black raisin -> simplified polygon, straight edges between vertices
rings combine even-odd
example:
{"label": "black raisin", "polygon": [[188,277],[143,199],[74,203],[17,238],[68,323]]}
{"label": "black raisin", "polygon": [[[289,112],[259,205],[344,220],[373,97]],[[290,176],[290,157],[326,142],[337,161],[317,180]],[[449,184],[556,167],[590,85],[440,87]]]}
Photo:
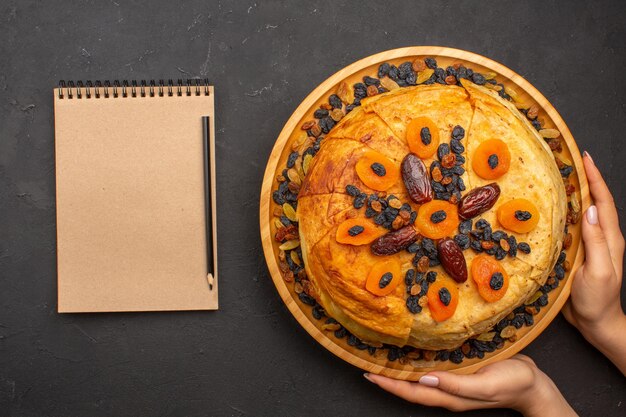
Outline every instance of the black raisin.
{"label": "black raisin", "polygon": [[466,189],[466,187],[462,178],[460,176],[457,183],[457,185],[460,191],[465,191]]}
{"label": "black raisin", "polygon": [[468,249],[470,246],[470,239],[468,235],[464,234],[459,234],[454,237],[455,242],[462,248],[460,249]]}
{"label": "black raisin", "polygon": [[389,347],[387,358],[390,361],[396,361],[399,357],[399,349],[396,347],[393,346]]}
{"label": "black raisin", "polygon": [[445,143],[441,143],[443,144],[440,144],[437,151],[437,155],[440,161],[441,160],[442,160],[444,156],[450,153],[450,148],[449,144]]}
{"label": "black raisin", "polygon": [[463,360],[464,356],[461,350],[459,349],[457,349],[450,353],[449,360],[454,363],[456,364],[460,364]]}
{"label": "black raisin", "polygon": [[317,109],[314,113],[314,117],[318,119],[321,119],[325,117],[329,114],[328,110],[324,109]]}
{"label": "black raisin", "polygon": [[417,80],[417,75],[414,71],[410,71],[407,75],[405,79],[406,83],[410,85],[415,85]]}
{"label": "black raisin", "polygon": [[471,219],[460,222],[458,229],[460,233],[463,234],[469,234],[472,228],[472,219]]}
{"label": "black raisin", "polygon": [[343,327],[342,327],[334,332],[335,337],[340,338],[338,339],[344,338],[347,334],[347,330]]}
{"label": "black raisin", "polygon": [[437,67],[437,62],[434,58],[430,57],[428,57],[424,59],[424,61],[427,67],[431,69],[436,69]]}
{"label": "black raisin", "polygon": [[388,72],[388,77],[397,82],[399,81],[399,72],[398,68],[393,65],[392,65]]}
{"label": "black raisin", "polygon": [[363,193],[355,197],[353,203],[354,208],[359,209],[363,207],[366,201],[367,197],[367,195]]}
{"label": "black raisin", "polygon": [[566,253],[567,252],[563,251],[559,254],[559,256],[557,260],[557,264],[562,264],[566,259]]}
{"label": "black raisin", "polygon": [[497,155],[495,154],[491,154],[488,158],[488,163],[489,167],[493,170],[494,169],[498,166],[499,162],[499,159]]}
{"label": "black raisin", "polygon": [[480,241],[476,240],[472,240],[474,241],[471,241],[470,246],[474,251],[479,252],[479,253],[483,251]]}
{"label": "black raisin", "polygon": [[408,286],[413,284],[415,276],[416,273],[414,269],[408,269],[405,275],[405,284]]}
{"label": "black raisin", "polygon": [[509,248],[510,247],[508,252],[510,256],[515,257],[517,256],[518,244],[515,236],[512,235],[508,237]]}
{"label": "black raisin", "polygon": [[472,80],[475,84],[480,85],[484,85],[486,81],[483,75],[479,73],[474,73],[472,76]]}
{"label": "black raisin", "polygon": [[465,137],[465,132],[464,128],[459,125],[456,125],[453,129],[451,134],[452,138],[459,141]]}
{"label": "black raisin", "polygon": [[406,250],[410,253],[418,253],[416,252],[420,249],[420,245],[417,243],[412,243]]}
{"label": "black raisin", "polygon": [[484,219],[479,219],[476,223],[476,228],[481,229],[483,229],[490,226],[490,223]]}
{"label": "black raisin", "polygon": [[453,139],[450,142],[450,147],[453,153],[458,154],[456,155],[461,154],[463,153],[465,149],[463,145],[461,144],[459,140]]}
{"label": "black raisin", "polygon": [[573,167],[571,166],[566,166],[562,168],[561,167],[560,172],[562,177],[566,178],[570,176],[573,171]]}
{"label": "black raisin", "polygon": [[413,71],[412,68],[412,63],[410,62],[405,62],[398,66],[399,74],[399,78],[404,79],[408,76],[409,73]]}
{"label": "black raisin", "polygon": [[531,219],[532,215],[530,212],[523,210],[516,210],[514,214],[515,218],[520,221],[527,221]]}
{"label": "black raisin", "polygon": [[281,205],[285,203],[285,201],[283,197],[278,191],[274,191],[272,194],[273,199],[276,204]]}
{"label": "black raisin", "polygon": [[303,292],[299,294],[298,295],[299,299],[305,304],[311,306],[317,305],[315,299]]}
{"label": "black raisin", "polygon": [[289,156],[287,162],[287,166],[288,168],[292,168],[294,166],[297,159],[299,155],[300,154],[296,151],[297,152],[292,152]]}
{"label": "black raisin", "polygon": [[457,71],[456,78],[457,76],[457,80],[459,80],[463,78],[467,78],[468,77],[467,73],[467,69],[463,66],[460,66]]}
{"label": "black raisin", "polygon": [[435,212],[430,216],[431,223],[437,224],[445,220],[447,216],[445,211],[443,210],[439,210]]}
{"label": "black raisin", "polygon": [[554,269],[556,276],[557,279],[561,280],[563,279],[565,275],[565,271],[562,265],[558,264],[557,264]]}
{"label": "black raisin", "polygon": [[373,171],[377,176],[381,177],[386,175],[386,171],[385,167],[381,164],[377,162],[376,162],[371,165],[372,172]]}
{"label": "black raisin", "polygon": [[492,290],[497,291],[503,287],[504,283],[504,277],[501,272],[495,272],[491,277],[489,281],[489,286],[490,286]]}
{"label": "black raisin", "polygon": [[362,233],[364,231],[364,227],[359,225],[355,225],[348,230],[348,234],[353,237],[358,235]]}
{"label": "black raisin", "polygon": [[426,253],[428,254],[435,253],[436,255],[437,250],[434,241],[428,238],[423,238],[422,241],[422,246]]}
{"label": "black raisin", "polygon": [[389,72],[391,68],[390,64],[386,62],[385,62],[381,64],[378,69],[378,78],[381,78],[389,74]]}
{"label": "black raisin", "polygon": [[437,274],[437,272],[433,271],[429,271],[426,275],[426,282],[431,283],[432,283],[436,280]]}
{"label": "black raisin", "polygon": [[368,76],[364,76],[363,79],[365,85],[367,86],[376,85],[374,86],[378,86],[380,85],[380,81],[379,79]]}
{"label": "black raisin", "polygon": [[419,304],[419,296],[409,296],[406,301],[406,305],[408,309],[411,313],[416,314],[420,313],[422,311],[422,307]]}
{"label": "black raisin", "polygon": [[518,250],[526,254],[529,254],[531,251],[530,245],[528,243],[524,242],[520,242],[518,245]]}
{"label": "black raisin", "polygon": [[380,225],[381,225],[386,222],[385,214],[382,212],[381,212],[374,217],[374,220],[375,224]]}
{"label": "black raisin", "polygon": [[335,109],[341,109],[343,106],[343,104],[341,100],[336,94],[331,94],[333,95],[329,96],[329,104]]}
{"label": "black raisin", "polygon": [[451,299],[451,295],[448,289],[444,287],[443,287],[439,290],[438,294],[440,301],[446,306],[450,305]]}
{"label": "black raisin", "polygon": [[432,139],[431,133],[428,127],[423,127],[420,131],[420,137],[423,144],[427,146],[431,143]]}
{"label": "black raisin", "polygon": [[505,258],[507,254],[507,251],[506,251],[500,247],[499,246],[496,250],[495,255],[496,260],[501,260]]}

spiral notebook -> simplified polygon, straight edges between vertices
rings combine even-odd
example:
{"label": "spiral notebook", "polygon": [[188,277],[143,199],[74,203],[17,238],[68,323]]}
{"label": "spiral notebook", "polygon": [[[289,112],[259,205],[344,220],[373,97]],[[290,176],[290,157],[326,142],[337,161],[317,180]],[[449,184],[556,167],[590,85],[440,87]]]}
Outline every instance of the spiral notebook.
{"label": "spiral notebook", "polygon": [[86,312],[200,310],[217,309],[216,220],[215,211],[214,114],[213,87],[205,80],[174,81],[60,83],[54,90],[57,232],[58,312]]}

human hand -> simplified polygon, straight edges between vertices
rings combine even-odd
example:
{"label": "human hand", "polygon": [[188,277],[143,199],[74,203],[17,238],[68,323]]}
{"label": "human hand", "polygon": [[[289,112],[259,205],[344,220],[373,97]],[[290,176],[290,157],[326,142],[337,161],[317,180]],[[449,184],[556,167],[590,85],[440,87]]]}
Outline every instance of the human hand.
{"label": "human hand", "polygon": [[429,406],[444,407],[452,411],[462,411],[487,408],[512,408],[521,412],[527,417],[551,415],[568,416],[576,415],[548,376],[538,369],[535,364],[529,357],[518,354],[509,359],[488,365],[471,375],[461,375],[441,371],[431,372],[419,379],[419,383],[397,380],[374,374],[364,374],[367,379],[389,392],[411,402]]}
{"label": "human hand", "polygon": [[[586,339],[600,350],[626,374],[626,358],[619,355],[626,356],[626,317],[621,307],[620,296],[624,250],[624,238],[620,230],[618,216],[612,195],[589,154],[585,152],[583,159],[591,194],[596,205],[589,207],[582,219],[582,236],[586,254],[585,262],[577,271],[573,279],[570,299],[562,311],[566,319],[579,330]],[[619,352],[612,352],[617,348]]]}

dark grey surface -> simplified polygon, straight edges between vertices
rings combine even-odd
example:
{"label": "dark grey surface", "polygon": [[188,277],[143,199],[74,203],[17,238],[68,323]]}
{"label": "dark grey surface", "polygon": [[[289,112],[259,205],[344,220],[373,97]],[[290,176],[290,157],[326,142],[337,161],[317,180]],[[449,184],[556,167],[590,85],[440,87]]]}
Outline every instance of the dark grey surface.
{"label": "dark grey surface", "polygon": [[[275,138],[298,103],[320,82],[345,65],[376,52],[409,45],[449,45],[489,56],[523,75],[550,99],[567,122],[582,149],[588,149],[605,174],[625,222],[624,162],[626,33],[623,1],[570,2],[541,1],[437,2],[386,1],[380,2],[312,1],[296,6],[274,1],[127,2],[121,0],[68,2],[4,1],[0,7],[0,416],[188,416],[447,415],[448,411],[417,407],[384,393],[363,379],[360,371],[334,357],[304,332],[286,310],[271,282],[264,263],[258,229],[258,201],[263,170]],[[221,309],[217,312],[73,315],[56,314],[55,231],[52,89],[59,79],[137,79],[197,77],[208,77],[216,85]],[[613,416],[626,414],[626,387],[623,376],[560,317],[526,350],[582,415]],[[516,415],[505,411],[467,413],[471,415]]]}

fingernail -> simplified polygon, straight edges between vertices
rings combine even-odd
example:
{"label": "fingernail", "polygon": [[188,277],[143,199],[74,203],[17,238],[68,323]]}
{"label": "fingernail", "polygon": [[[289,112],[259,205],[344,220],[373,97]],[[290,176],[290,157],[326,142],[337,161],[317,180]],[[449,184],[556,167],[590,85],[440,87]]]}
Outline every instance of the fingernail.
{"label": "fingernail", "polygon": [[435,376],[429,375],[424,375],[419,379],[419,383],[426,386],[433,387],[437,387],[439,384],[439,378]]}
{"label": "fingernail", "polygon": [[374,382],[373,379],[372,380],[369,373],[364,373],[363,375],[365,379],[366,379],[370,382],[375,384],[375,380]]}
{"label": "fingernail", "polygon": [[587,216],[587,220],[590,224],[594,225],[598,224],[598,216],[597,209],[595,205],[591,205],[587,210],[586,215]]}
{"label": "fingernail", "polygon": [[595,164],[594,160],[593,159],[587,151],[584,151],[583,154],[583,156],[589,158],[590,161]]}

